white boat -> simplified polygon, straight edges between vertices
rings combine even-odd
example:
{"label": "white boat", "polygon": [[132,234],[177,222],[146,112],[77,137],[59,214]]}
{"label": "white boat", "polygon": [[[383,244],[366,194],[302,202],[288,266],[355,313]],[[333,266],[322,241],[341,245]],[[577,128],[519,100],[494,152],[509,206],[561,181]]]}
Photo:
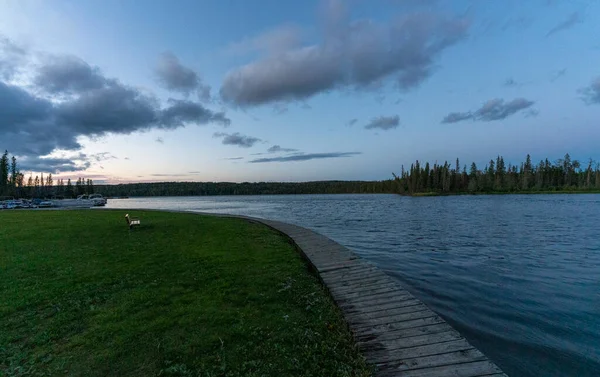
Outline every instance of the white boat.
{"label": "white boat", "polygon": [[89,195],[81,195],[77,197],[77,201],[81,203],[88,203],[92,206],[102,206],[106,205],[107,201],[102,195],[98,194],[93,194]]}

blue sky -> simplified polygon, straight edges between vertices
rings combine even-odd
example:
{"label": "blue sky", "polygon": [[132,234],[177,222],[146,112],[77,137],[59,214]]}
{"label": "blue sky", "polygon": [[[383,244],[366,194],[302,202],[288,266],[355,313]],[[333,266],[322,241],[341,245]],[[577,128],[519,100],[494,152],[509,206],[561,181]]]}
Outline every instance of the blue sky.
{"label": "blue sky", "polygon": [[475,162],[482,164],[501,153],[507,161],[520,162],[530,152],[534,161],[544,158],[559,159],[566,152],[579,159],[600,158],[597,146],[600,136],[600,27],[600,3],[586,0],[478,1],[411,0],[287,1],[51,1],[7,0],[0,2],[0,98],[5,105],[0,110],[0,146],[19,156],[23,170],[42,171],[65,177],[85,176],[100,182],[195,180],[200,181],[297,181],[331,179],[387,179],[414,160]]}

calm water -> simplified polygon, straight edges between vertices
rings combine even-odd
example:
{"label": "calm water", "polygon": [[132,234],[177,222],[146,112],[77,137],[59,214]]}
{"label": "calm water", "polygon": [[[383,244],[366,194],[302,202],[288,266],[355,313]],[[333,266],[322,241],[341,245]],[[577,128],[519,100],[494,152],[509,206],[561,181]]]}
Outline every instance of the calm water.
{"label": "calm water", "polygon": [[600,195],[544,195],[410,198],[391,195],[301,195],[297,196],[192,197],[109,200],[109,208],[155,208],[239,214],[285,221],[307,227],[328,236],[375,263],[445,318],[511,376],[600,376]]}

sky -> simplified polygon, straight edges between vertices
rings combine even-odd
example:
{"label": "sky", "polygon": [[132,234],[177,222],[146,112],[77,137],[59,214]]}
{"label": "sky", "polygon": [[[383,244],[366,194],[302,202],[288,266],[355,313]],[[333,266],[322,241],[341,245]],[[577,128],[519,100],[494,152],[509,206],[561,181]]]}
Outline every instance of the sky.
{"label": "sky", "polygon": [[589,0],[462,0],[312,0],[302,1],[274,0],[170,1],[148,0],[0,0],[0,148],[17,156],[21,170],[27,174],[52,173],[56,178],[83,177],[102,183],[169,181],[248,181],[387,180],[414,161],[476,163],[481,165],[501,154],[507,162],[519,163],[530,153],[533,161],[561,158],[565,153],[583,161],[600,159],[600,15],[600,2]]}

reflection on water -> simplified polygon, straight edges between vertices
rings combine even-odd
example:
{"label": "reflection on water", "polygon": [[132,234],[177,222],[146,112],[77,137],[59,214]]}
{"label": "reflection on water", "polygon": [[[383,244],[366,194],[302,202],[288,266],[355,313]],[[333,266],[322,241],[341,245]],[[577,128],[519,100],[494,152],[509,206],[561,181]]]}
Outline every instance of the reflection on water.
{"label": "reflection on water", "polygon": [[180,197],[109,200],[108,208],[155,208],[238,214],[285,221],[310,228],[328,236],[374,262],[444,317],[511,376],[600,376],[600,195],[541,195],[409,198],[392,195],[298,195],[289,196]]}

